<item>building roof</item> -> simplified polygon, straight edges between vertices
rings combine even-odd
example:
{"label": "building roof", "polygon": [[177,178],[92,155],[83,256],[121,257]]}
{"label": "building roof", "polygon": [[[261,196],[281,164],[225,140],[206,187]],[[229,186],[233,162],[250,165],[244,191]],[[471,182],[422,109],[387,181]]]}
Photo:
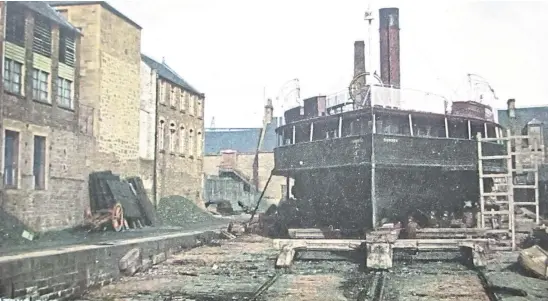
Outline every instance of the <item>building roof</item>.
{"label": "building roof", "polygon": [[[255,153],[260,133],[261,128],[205,128],[205,144],[204,149],[205,155],[219,155],[222,150],[234,150],[238,153]],[[276,133],[275,134],[276,123],[274,121],[268,125],[262,146],[260,150],[262,152],[273,152],[273,151],[277,144]]]}
{"label": "building roof", "polygon": [[162,63],[158,62],[150,57],[143,54],[141,56],[143,62],[153,69],[157,71],[159,76],[179,86],[192,93],[199,95],[204,95],[193,87],[164,62]]}
{"label": "building roof", "polygon": [[[548,126],[548,106],[541,106],[537,107],[515,108],[516,116],[516,123],[522,128],[526,126],[530,121],[535,120],[538,122],[543,123],[545,127]],[[500,125],[507,128],[509,125],[509,121],[508,114],[506,109],[498,109],[498,121]]]}
{"label": "building roof", "polygon": [[[544,134],[543,135],[544,144],[548,146],[548,106],[542,106],[540,107],[533,107],[517,108],[515,109],[516,117],[516,125],[520,128],[516,130],[522,130],[532,121],[537,124],[542,124]],[[507,110],[502,109],[498,111],[498,120],[499,124],[508,129],[510,125]]]}
{"label": "building roof", "polygon": [[134,21],[116,9],[105,1],[47,1],[45,2],[51,6],[65,6],[88,5],[100,5],[107,10],[121,18],[138,29],[142,29],[142,27]]}
{"label": "building roof", "polygon": [[79,33],[81,32],[66,19],[46,2],[40,1],[19,1],[17,2],[7,2],[10,3],[16,3],[24,6],[25,7],[59,25],[69,29],[75,32]]}

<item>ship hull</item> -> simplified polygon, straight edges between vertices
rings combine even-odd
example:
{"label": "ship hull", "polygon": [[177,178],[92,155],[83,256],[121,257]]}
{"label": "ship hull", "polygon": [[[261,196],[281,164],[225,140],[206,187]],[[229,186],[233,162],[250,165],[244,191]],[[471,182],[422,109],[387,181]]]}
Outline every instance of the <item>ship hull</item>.
{"label": "ship hull", "polygon": [[[324,227],[331,226],[342,229],[364,230],[372,228],[385,218],[391,221],[406,221],[409,214],[418,218],[425,217],[433,210],[439,212],[447,211],[458,213],[463,207],[465,201],[477,202],[479,193],[477,142],[472,140],[397,136],[393,135],[369,134],[365,135],[322,140],[283,146],[275,149],[275,174],[293,178],[295,183],[294,196],[302,204],[301,217],[298,223],[293,225],[299,227]],[[490,143],[482,145],[484,155],[498,155],[504,153],[504,145]],[[503,162],[492,162],[484,165],[484,172],[505,172]]]}

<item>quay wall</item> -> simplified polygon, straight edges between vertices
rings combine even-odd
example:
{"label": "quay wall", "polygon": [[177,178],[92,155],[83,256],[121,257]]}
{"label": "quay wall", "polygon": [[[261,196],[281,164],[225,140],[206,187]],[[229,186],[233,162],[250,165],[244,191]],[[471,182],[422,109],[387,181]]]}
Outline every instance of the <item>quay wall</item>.
{"label": "quay wall", "polygon": [[150,259],[154,265],[163,261],[172,254],[185,249],[196,247],[219,237],[218,231],[192,232],[169,234],[161,236],[131,239],[96,245],[77,245],[42,251],[0,257],[0,300],[12,299],[19,300],[68,300],[79,296],[86,290],[100,287],[111,283],[123,276],[119,270],[119,261],[127,252],[134,248],[140,248],[143,260]]}

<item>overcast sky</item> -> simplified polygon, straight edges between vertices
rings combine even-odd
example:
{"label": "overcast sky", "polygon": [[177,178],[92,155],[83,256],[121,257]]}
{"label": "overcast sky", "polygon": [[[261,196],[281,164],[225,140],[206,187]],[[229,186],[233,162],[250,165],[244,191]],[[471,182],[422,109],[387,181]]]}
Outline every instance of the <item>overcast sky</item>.
{"label": "overcast sky", "polygon": [[[206,128],[214,115],[216,127],[253,127],[261,125],[264,88],[268,97],[275,98],[285,82],[294,78],[300,79],[302,97],[334,93],[345,89],[352,79],[353,65],[353,45],[355,40],[368,40],[367,24],[363,16],[370,2],[362,0],[317,1],[293,0],[201,0],[141,1],[115,0],[108,2],[142,26],[142,52],[160,60],[165,57],[167,63],[190,83],[206,95]],[[548,87],[545,72],[548,68],[548,60],[540,58],[548,53],[548,27],[543,19],[548,15],[548,1],[388,1],[371,1],[371,8],[376,18],[380,7],[400,7],[401,67],[401,87],[441,93],[452,99],[463,98],[466,92],[467,73],[476,73],[487,79],[494,88],[499,99],[495,106],[504,107],[507,98],[516,98],[518,105],[538,105],[548,103]],[[378,71],[378,24],[374,23],[372,33],[373,64]]]}

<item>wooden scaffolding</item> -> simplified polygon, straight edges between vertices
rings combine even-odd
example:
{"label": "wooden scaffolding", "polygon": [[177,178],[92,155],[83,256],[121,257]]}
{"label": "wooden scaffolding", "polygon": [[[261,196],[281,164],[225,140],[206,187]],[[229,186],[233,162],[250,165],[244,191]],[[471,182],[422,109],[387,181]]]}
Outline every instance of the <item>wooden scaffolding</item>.
{"label": "wooden scaffolding", "polygon": [[[535,207],[535,222],[538,226],[540,222],[539,199],[539,174],[538,167],[544,157],[544,146],[541,140],[531,136],[523,136],[512,135],[508,129],[505,136],[497,138],[483,138],[479,133],[477,137],[480,198],[480,214],[478,223],[481,228],[492,228],[508,232],[512,250],[516,250],[516,225],[515,218],[517,209],[527,207]],[[506,147],[506,155],[483,155],[482,142],[504,143]],[[504,161],[505,172],[491,173],[484,169],[484,160],[493,160]],[[515,199],[515,190],[529,190],[534,192],[524,195],[534,197],[523,200]],[[493,178],[493,187],[485,187],[484,178]],[[491,227],[486,227],[486,221],[491,221]]]}

